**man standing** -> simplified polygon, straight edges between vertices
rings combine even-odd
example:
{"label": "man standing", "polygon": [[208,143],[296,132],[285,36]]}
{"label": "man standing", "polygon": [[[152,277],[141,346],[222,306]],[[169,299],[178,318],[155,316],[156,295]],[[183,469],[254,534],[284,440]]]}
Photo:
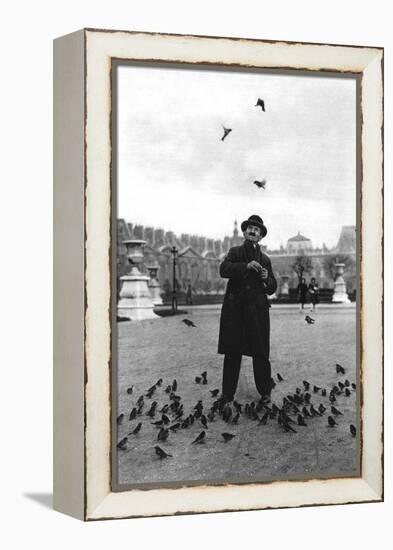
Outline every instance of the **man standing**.
{"label": "man standing", "polygon": [[221,312],[218,353],[224,354],[222,392],[225,399],[229,401],[233,400],[237,387],[240,370],[242,354],[253,358],[253,368],[256,387],[262,398],[269,398],[271,390],[271,368],[269,359],[270,339],[270,332],[269,303],[267,297],[275,292],[277,285],[268,256],[262,252],[258,243],[267,234],[267,230],[261,218],[257,215],[252,215],[240,225],[245,241],[243,245],[231,248],[220,266],[220,276],[229,279]]}

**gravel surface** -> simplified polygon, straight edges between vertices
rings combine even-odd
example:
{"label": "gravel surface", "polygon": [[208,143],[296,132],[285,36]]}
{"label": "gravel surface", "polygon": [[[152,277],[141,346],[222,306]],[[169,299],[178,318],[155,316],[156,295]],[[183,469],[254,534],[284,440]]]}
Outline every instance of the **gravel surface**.
{"label": "gravel surface", "polygon": [[[226,424],[218,414],[207,426],[205,444],[191,444],[203,428],[199,419],[189,427],[170,434],[166,442],[157,442],[158,428],[150,423],[161,419],[161,412],[150,418],[146,414],[154,400],[158,409],[172,402],[164,389],[176,379],[178,387],[175,393],[180,396],[184,409],[183,419],[193,411],[193,407],[202,399],[204,415],[215,400],[208,390],[221,389],[222,357],[216,353],[220,309],[191,309],[187,315],[135,322],[118,322],[118,415],[125,414],[122,422],[118,425],[117,442],[128,437],[124,450],[117,450],[119,484],[177,483],[206,481],[220,483],[265,480],[307,478],[358,475],[359,439],[350,435],[349,424],[357,425],[357,392],[350,388],[351,395],[339,394],[334,404],[344,415],[335,417],[338,426],[329,427],[327,417],[331,415],[329,398],[313,392],[313,385],[329,390],[339,381],[357,382],[356,365],[356,308],[336,308],[332,306],[311,314],[316,324],[308,325],[304,319],[306,314],[294,309],[271,308],[271,359],[273,376],[277,384],[272,393],[272,402],[281,407],[285,396],[299,388],[304,392],[303,379],[311,383],[311,402],[317,408],[321,402],[327,409],[322,417],[306,418],[307,427],[294,425],[295,433],[287,432],[272,418],[264,426],[241,413],[238,425]],[[243,358],[238,388],[235,399],[242,404],[258,401],[250,358]],[[150,398],[144,397],[145,404],[142,413],[130,422],[129,415],[137,400],[161,377],[163,381]],[[171,456],[160,460],[153,449],[157,444]],[[194,379],[207,370],[207,385],[197,384]],[[140,421],[143,425],[138,435],[128,435]],[[188,327],[181,321],[185,317],[193,321],[197,327]],[[234,438],[226,443],[222,436],[223,432],[234,434]],[[341,364],[346,372],[340,375],[336,373],[335,363]],[[290,410],[288,415],[297,422],[297,414]],[[277,383],[277,372],[285,379]],[[132,395],[126,392],[133,385]],[[167,414],[173,425],[173,415]]]}

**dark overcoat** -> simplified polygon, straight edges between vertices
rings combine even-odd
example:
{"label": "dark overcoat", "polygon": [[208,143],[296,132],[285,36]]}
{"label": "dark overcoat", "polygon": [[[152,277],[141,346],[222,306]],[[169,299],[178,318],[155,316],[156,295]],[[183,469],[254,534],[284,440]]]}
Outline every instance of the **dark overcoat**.
{"label": "dark overcoat", "polygon": [[[227,286],[221,313],[218,349],[218,353],[222,354],[231,353],[238,353],[248,356],[261,355],[269,359],[270,335],[269,303],[267,297],[275,292],[277,285],[268,256],[261,251],[259,244],[255,249],[250,241],[245,241],[243,245],[231,248],[220,266],[220,276],[229,279]],[[254,259],[268,271],[268,278],[264,280],[255,271],[247,269],[247,264]]]}

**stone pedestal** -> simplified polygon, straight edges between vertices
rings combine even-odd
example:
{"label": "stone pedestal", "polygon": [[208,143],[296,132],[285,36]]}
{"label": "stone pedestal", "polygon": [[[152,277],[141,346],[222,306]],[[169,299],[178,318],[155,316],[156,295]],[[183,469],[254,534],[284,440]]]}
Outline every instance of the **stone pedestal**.
{"label": "stone pedestal", "polygon": [[156,319],[159,317],[153,311],[154,304],[148,286],[151,277],[141,274],[138,265],[144,260],[143,247],[147,241],[139,240],[128,240],[123,242],[127,249],[127,258],[132,267],[130,273],[120,278],[123,284],[120,293],[120,299],[117,308],[117,312],[120,317],[125,317],[131,320]]}
{"label": "stone pedestal", "polygon": [[343,275],[345,264],[343,263],[335,263],[336,271],[336,279],[334,283],[334,291],[332,299],[332,302],[337,303],[350,303],[346,289],[346,284]]}
{"label": "stone pedestal", "polygon": [[157,273],[159,269],[159,266],[146,266],[147,271],[148,270],[150,277],[148,284],[153,303],[155,306],[164,304],[161,297],[161,292],[160,285],[157,278]]}

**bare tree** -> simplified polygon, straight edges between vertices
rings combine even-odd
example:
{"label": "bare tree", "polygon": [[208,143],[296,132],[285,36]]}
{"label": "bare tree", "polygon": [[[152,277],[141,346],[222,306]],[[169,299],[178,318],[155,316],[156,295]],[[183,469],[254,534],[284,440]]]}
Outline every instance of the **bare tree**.
{"label": "bare tree", "polygon": [[305,273],[309,273],[311,272],[313,268],[312,261],[310,257],[304,254],[301,254],[296,257],[291,267],[296,273],[298,277],[300,282]]}

